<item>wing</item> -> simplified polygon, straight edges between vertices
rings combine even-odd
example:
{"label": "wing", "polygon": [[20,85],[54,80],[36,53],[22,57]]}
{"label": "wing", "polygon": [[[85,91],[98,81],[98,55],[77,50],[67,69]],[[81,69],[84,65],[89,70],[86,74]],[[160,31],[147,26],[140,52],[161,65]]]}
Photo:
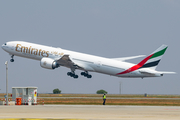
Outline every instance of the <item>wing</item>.
{"label": "wing", "polygon": [[56,61],[60,66],[64,66],[69,68],[73,71],[76,69],[78,69],[86,71],[94,71],[94,69],[90,67],[90,66],[79,60],[75,59],[72,58],[71,60],[71,57],[68,55],[63,55],[61,58]]}
{"label": "wing", "polygon": [[81,67],[77,65],[70,59],[69,55],[63,55],[60,59],[56,61],[60,66],[64,66],[72,69],[73,70],[80,68]]}
{"label": "wing", "polygon": [[69,55],[63,55],[58,61],[57,59],[57,63],[62,66],[69,66],[70,67],[74,65],[74,64],[69,57]]}
{"label": "wing", "polygon": [[73,70],[80,68],[81,67],[77,65],[70,59],[69,55],[63,55],[61,58],[56,61],[60,66],[64,66],[72,69]]}

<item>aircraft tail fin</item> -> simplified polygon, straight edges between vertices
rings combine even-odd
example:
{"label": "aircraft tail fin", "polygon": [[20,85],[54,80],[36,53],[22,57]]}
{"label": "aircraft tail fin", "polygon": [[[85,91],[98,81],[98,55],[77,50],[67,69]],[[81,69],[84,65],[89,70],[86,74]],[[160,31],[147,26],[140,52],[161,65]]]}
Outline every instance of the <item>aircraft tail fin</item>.
{"label": "aircraft tail fin", "polygon": [[150,68],[154,70],[155,70],[157,66],[165,52],[168,47],[167,45],[163,45],[160,47],[152,53],[138,64],[138,65],[143,66],[139,68]]}
{"label": "aircraft tail fin", "polygon": [[[156,69],[156,68],[161,59],[165,52],[168,46],[167,45],[163,45],[160,47],[148,56],[141,61],[141,62],[136,65],[135,65],[128,69],[120,73],[117,73],[117,75],[129,73],[138,69],[140,69],[140,70],[139,71],[141,72],[153,74],[158,72],[154,70]],[[171,74],[175,72],[162,72],[162,73],[159,73],[163,75],[163,73],[169,73],[169,74],[172,73]],[[147,70],[148,69],[141,69],[142,68],[151,68]]]}

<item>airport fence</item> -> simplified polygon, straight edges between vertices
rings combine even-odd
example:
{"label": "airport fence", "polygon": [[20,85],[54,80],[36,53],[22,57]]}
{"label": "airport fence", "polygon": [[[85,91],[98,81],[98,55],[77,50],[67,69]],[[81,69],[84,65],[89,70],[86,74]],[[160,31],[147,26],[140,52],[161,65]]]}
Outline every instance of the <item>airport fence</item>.
{"label": "airport fence", "polygon": [[[8,105],[44,105],[44,99],[37,99],[37,103],[35,99],[22,99],[19,101],[18,101],[15,99],[10,98],[9,100],[8,98]],[[6,105],[6,99],[0,99],[0,105]]]}

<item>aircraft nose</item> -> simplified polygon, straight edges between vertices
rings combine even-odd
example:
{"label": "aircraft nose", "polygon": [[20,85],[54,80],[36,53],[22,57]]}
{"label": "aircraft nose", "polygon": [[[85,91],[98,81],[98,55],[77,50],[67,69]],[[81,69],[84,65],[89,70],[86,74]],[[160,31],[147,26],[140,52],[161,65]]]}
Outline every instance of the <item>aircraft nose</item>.
{"label": "aircraft nose", "polygon": [[0,47],[3,49],[4,48],[4,44]]}
{"label": "aircraft nose", "polygon": [[7,43],[5,43],[0,47],[4,50],[7,45]]}

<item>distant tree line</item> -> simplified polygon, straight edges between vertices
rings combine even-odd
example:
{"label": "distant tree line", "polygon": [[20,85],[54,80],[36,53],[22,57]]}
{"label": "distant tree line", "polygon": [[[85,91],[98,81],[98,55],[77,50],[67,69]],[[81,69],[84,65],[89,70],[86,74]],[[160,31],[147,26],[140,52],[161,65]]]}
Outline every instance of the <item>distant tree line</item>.
{"label": "distant tree line", "polygon": [[107,94],[108,92],[102,89],[100,90],[99,90],[95,93],[100,94]]}
{"label": "distant tree line", "polygon": [[60,90],[57,88],[53,90],[53,94],[60,94],[61,92],[61,90]]}
{"label": "distant tree line", "polygon": [[[95,93],[100,94],[107,94],[108,92],[102,89],[100,90],[99,90]],[[61,94],[61,90],[60,90],[57,88],[53,90],[53,94]]]}

